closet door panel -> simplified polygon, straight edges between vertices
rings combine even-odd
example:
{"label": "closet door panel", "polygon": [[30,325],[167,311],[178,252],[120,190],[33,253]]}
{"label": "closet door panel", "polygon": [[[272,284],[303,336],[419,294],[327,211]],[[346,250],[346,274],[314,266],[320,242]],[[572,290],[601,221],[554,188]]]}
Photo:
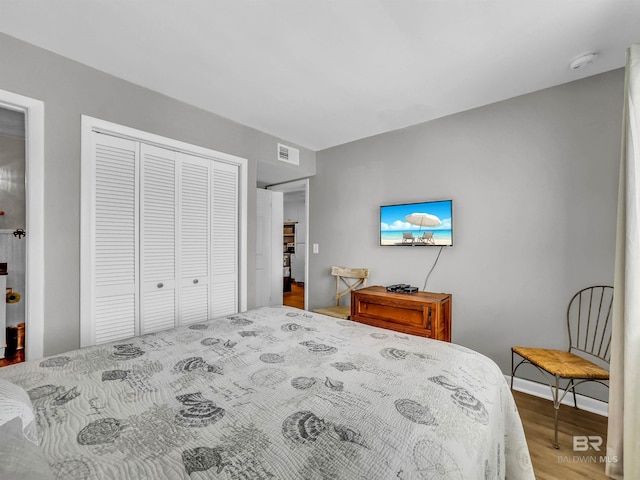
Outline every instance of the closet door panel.
{"label": "closet door panel", "polygon": [[172,328],[175,322],[175,289],[169,290],[165,290],[157,289],[144,292],[143,297],[144,312],[143,323],[143,333],[149,333]]}
{"label": "closet door panel", "polygon": [[209,317],[209,285],[195,285],[193,286],[188,286],[182,289],[180,297],[180,323],[183,325],[206,321]]}
{"label": "closet door panel", "polygon": [[136,142],[93,132],[94,174],[93,223],[92,228],[93,256],[92,289],[93,294],[92,305],[94,323],[92,343],[99,344],[126,338],[136,335],[137,305],[136,298],[138,286],[137,229],[138,216],[137,193],[137,165],[138,151]]}
{"label": "closet door panel", "polygon": [[135,335],[135,331],[136,317],[135,313],[136,303],[136,297],[134,293],[117,295],[102,297],[96,299],[95,306],[95,326],[96,344],[100,344],[129,338]]}
{"label": "closet door panel", "polygon": [[111,126],[100,124],[86,136],[83,132],[82,219],[83,248],[81,258],[82,296],[81,345],[86,346],[120,340],[185,324],[200,322],[213,317],[239,312],[240,220],[239,201],[242,162],[235,163],[233,158],[196,148],[189,155],[184,145],[167,142],[167,148],[144,143],[143,136],[136,140],[136,132],[124,131],[120,137],[96,131],[112,132]]}
{"label": "closet door panel", "polygon": [[178,152],[177,157],[179,169],[179,213],[178,217],[179,227],[178,231],[179,245],[179,281],[180,289],[179,324],[185,324],[208,320],[210,311],[209,291],[210,283],[211,215],[211,181],[212,161]]}
{"label": "closet door panel", "polygon": [[140,148],[141,154],[140,224],[141,280],[141,334],[174,327],[176,315],[176,220],[177,197],[176,192],[177,178],[175,152],[150,145],[142,144]]}
{"label": "closet door panel", "polygon": [[239,239],[238,227],[239,223],[238,201],[239,191],[239,171],[238,166],[217,161],[213,163],[213,190],[212,235],[214,239],[212,246],[212,316],[219,316],[238,313],[238,277],[239,267],[238,263]]}

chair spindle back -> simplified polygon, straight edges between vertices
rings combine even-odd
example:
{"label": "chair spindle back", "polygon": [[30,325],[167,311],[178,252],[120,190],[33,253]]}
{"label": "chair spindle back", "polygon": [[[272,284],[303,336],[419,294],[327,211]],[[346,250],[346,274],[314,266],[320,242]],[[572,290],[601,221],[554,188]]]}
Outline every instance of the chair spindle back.
{"label": "chair spindle back", "polygon": [[611,332],[612,320],[613,286],[591,286],[583,289],[576,293],[570,302],[567,311],[567,320],[569,336],[569,351],[576,350],[580,351],[609,363],[611,354]]}

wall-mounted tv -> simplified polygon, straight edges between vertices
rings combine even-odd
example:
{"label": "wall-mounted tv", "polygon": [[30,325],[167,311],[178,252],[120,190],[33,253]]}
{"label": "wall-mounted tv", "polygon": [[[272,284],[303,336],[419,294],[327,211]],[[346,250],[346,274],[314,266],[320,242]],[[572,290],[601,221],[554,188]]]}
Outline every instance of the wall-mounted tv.
{"label": "wall-mounted tv", "polygon": [[452,200],[441,200],[437,201],[380,206],[380,245],[385,246],[453,246],[452,211]]}

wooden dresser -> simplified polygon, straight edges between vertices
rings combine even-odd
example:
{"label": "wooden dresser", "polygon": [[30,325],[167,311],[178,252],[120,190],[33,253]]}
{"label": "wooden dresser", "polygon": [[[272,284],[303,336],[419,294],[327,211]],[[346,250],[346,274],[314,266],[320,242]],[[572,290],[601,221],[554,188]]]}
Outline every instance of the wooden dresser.
{"label": "wooden dresser", "polygon": [[417,292],[412,294],[407,294],[387,292],[384,286],[374,286],[351,292],[351,320],[396,331],[451,342],[451,295],[442,293]]}

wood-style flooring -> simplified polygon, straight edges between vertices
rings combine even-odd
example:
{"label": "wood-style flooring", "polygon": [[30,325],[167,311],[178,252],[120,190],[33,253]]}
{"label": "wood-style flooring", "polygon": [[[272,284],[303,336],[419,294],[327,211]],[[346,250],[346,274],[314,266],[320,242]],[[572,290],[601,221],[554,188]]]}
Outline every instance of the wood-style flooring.
{"label": "wood-style flooring", "polygon": [[[537,480],[605,480],[609,478],[605,474],[605,463],[600,458],[606,455],[607,418],[569,406],[561,405],[559,415],[559,449],[553,448],[553,405],[551,401],[514,391],[513,394],[522,420],[534,470]],[[573,435],[603,437],[601,451],[573,452]]]}
{"label": "wood-style flooring", "polygon": [[25,361],[24,349],[16,350],[11,350],[7,349],[5,352],[5,358],[0,359],[0,368],[5,366],[23,362]]}
{"label": "wood-style flooring", "polygon": [[285,292],[283,295],[283,304],[289,306],[301,309],[304,309],[304,284],[301,283],[299,284],[293,281],[292,280],[291,287],[291,292]]}

